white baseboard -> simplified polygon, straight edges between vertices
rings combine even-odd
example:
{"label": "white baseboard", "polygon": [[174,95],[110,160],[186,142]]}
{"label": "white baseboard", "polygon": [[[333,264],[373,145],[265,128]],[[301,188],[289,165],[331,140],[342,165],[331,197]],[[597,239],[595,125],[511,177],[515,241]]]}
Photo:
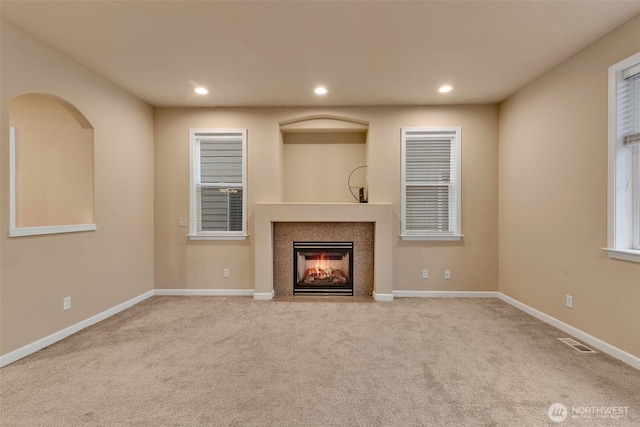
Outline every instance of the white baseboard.
{"label": "white baseboard", "polygon": [[152,290],[93,316],[89,318],[39,340],[15,350],[0,357],[0,367],[3,367],[20,359],[32,354],[61,340],[85,328],[95,324],[110,317],[147,299],[154,295],[154,291]]}
{"label": "white baseboard", "polygon": [[154,295],[159,296],[254,296],[254,289],[154,289]]}
{"label": "white baseboard", "polygon": [[[0,368],[36,352],[65,338],[83,329],[108,318],[155,295],[185,296],[194,295],[217,296],[252,296],[256,300],[271,300],[274,296],[274,291],[267,293],[257,293],[250,289],[154,289],[105,311],[18,349],[0,357]],[[631,366],[640,370],[640,358],[605,342],[559,320],[499,292],[451,291],[408,291],[396,290],[389,294],[373,294],[375,301],[392,301],[394,297],[479,298],[497,298],[530,315],[565,332],[570,335]]]}
{"label": "white baseboard", "polygon": [[394,290],[392,292],[394,297],[413,297],[436,298],[498,298],[499,292],[483,291],[414,291]]}
{"label": "white baseboard", "polygon": [[498,298],[503,301],[536,318],[550,325],[555,327],[572,336],[629,365],[640,370],[640,358],[605,342],[582,331],[557,319],[518,301],[502,293],[498,293]]}
{"label": "white baseboard", "polygon": [[379,301],[393,301],[394,295],[393,293],[389,294],[385,294],[375,293],[374,291],[373,296],[374,300]]}
{"label": "white baseboard", "polygon": [[271,292],[267,293],[254,293],[253,296],[255,300],[272,300],[275,295],[275,291],[272,290]]}
{"label": "white baseboard", "polygon": [[465,297],[472,298],[497,298],[530,315],[568,334],[633,367],[640,370],[640,358],[635,356],[584,332],[557,319],[516,300],[500,292],[453,291],[452,292],[442,291],[413,291],[393,290],[393,297],[442,297],[461,298]]}

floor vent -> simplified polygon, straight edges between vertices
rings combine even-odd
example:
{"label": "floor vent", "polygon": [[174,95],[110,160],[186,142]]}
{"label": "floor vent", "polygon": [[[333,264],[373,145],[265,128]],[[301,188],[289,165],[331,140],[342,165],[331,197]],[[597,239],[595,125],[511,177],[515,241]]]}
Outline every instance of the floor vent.
{"label": "floor vent", "polygon": [[597,353],[596,351],[590,348],[571,338],[557,338],[561,341],[575,349],[581,353]]}

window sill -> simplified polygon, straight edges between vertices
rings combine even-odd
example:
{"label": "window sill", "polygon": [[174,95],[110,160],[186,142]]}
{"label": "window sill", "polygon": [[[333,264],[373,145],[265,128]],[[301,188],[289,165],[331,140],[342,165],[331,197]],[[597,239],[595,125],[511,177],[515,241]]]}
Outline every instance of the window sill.
{"label": "window sill", "polygon": [[98,230],[96,224],[79,224],[75,225],[50,226],[42,227],[27,227],[13,228],[9,229],[8,234],[9,237],[17,237],[30,236],[43,235],[67,233],[79,232],[94,231]]}
{"label": "window sill", "polygon": [[192,234],[188,235],[189,240],[216,240],[220,241],[245,240],[249,237],[245,234],[227,235],[208,235]]}
{"label": "window sill", "polygon": [[615,259],[634,262],[640,262],[640,250],[625,249],[621,249],[603,248],[603,250],[607,251],[610,258]]}
{"label": "window sill", "polygon": [[411,235],[401,234],[400,236],[403,241],[458,241],[462,239],[463,235]]}

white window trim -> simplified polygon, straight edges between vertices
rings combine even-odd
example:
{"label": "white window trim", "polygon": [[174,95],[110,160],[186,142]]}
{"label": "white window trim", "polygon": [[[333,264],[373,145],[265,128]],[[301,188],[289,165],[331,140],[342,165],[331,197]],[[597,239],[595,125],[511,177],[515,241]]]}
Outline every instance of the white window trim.
{"label": "white window trim", "polygon": [[633,225],[634,235],[633,248],[639,252],[640,252],[640,147],[636,147],[633,155],[634,169],[634,182],[639,184],[635,188],[633,204],[638,211],[634,217],[633,221],[634,221]]}
{"label": "white window trim", "polygon": [[8,237],[18,237],[42,235],[57,234],[80,232],[93,231],[97,230],[96,224],[78,224],[74,225],[49,226],[37,227],[30,227],[10,228],[8,232]]}
{"label": "white window trim", "polygon": [[[461,126],[455,126],[453,127],[403,127],[401,130],[401,219],[401,239],[405,241],[458,241],[462,239],[463,235],[461,231],[461,178],[462,174],[461,169]],[[454,160],[455,164],[456,178],[456,193],[455,208],[453,214],[454,229],[452,234],[421,233],[406,231],[406,144],[406,140],[405,136],[407,131],[423,131],[432,133],[439,132],[453,136],[453,140],[456,155]]]}
{"label": "white window trim", "polygon": [[63,225],[32,227],[17,227],[16,223],[17,213],[17,178],[16,174],[17,152],[17,132],[15,127],[10,127],[10,143],[9,196],[10,200],[9,223],[8,237],[19,237],[44,235],[92,231],[98,230],[96,224],[83,224]]}
{"label": "white window trim", "polygon": [[[190,204],[189,223],[189,231],[188,238],[191,240],[244,240],[248,237],[247,230],[247,130],[234,128],[194,128],[189,130],[189,156],[190,160],[189,177],[190,186],[189,191]],[[195,176],[195,165],[198,160],[195,145],[198,137],[202,135],[220,133],[229,133],[232,132],[237,132],[242,134],[242,168],[243,206],[242,231],[197,231],[197,202]]]}
{"label": "white window trim", "polygon": [[[629,209],[635,198],[640,197],[640,185],[637,184],[640,171],[640,156],[634,155],[635,159],[628,160],[628,147],[623,147],[622,138],[618,135],[617,92],[618,84],[622,76],[622,71],[640,63],[640,52],[609,67],[609,84],[608,91],[609,95],[608,138],[608,194],[607,217],[607,247],[602,249],[608,252],[609,258],[635,262],[640,262],[640,249],[636,249],[640,243],[637,236],[632,236],[634,228],[637,230],[640,213],[633,214]],[[627,182],[631,182],[634,187],[631,192],[620,190],[627,187]]]}

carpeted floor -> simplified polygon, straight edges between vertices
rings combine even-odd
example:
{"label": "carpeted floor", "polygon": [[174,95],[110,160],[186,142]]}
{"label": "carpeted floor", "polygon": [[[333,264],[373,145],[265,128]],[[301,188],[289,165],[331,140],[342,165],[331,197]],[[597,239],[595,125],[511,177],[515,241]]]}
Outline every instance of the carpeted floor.
{"label": "carpeted floor", "polygon": [[[357,302],[258,301],[242,297],[155,297],[0,370],[0,426],[488,426],[542,426],[547,425],[640,426],[640,372],[602,353],[582,354],[556,339],[567,335],[496,299],[400,299],[383,303]],[[563,404],[569,413],[562,424],[553,423],[547,412],[554,402]],[[604,413],[618,407],[615,420]]]}

